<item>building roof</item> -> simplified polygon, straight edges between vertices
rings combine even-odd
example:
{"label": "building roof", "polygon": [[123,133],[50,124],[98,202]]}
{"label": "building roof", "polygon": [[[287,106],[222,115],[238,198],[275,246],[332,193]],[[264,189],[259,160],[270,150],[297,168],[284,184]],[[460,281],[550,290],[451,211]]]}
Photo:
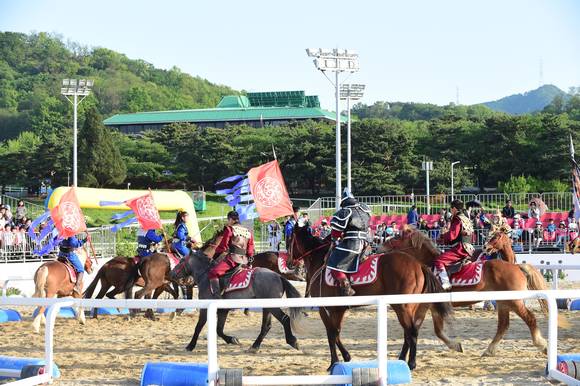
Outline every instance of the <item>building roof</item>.
{"label": "building roof", "polygon": [[[104,124],[109,126],[139,124],[160,124],[176,122],[223,122],[271,120],[316,119],[326,119],[331,121],[335,121],[335,113],[316,107],[228,107],[226,108],[196,109],[188,110],[163,111],[145,112],[126,114],[117,114],[105,120]],[[346,122],[346,116],[341,116],[341,122]]]}

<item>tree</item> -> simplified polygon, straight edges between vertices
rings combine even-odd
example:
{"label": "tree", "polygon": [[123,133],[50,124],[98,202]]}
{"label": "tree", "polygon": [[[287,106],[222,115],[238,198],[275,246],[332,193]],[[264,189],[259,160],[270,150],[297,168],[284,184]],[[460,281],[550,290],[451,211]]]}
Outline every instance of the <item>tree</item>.
{"label": "tree", "polygon": [[126,168],[117,145],[113,142],[110,130],[104,127],[101,116],[97,113],[96,109],[92,108],[86,112],[85,121],[79,136],[80,137],[79,156],[79,175],[80,183],[86,185],[100,187],[122,183],[125,179],[126,175]]}

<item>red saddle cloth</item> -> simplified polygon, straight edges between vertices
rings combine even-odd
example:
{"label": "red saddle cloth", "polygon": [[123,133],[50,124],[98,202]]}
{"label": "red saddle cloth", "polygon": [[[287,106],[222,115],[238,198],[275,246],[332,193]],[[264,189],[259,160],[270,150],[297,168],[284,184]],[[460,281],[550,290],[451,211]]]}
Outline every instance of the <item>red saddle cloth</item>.
{"label": "red saddle cloth", "polygon": [[[378,272],[378,264],[381,254],[377,254],[368,256],[366,260],[360,264],[357,272],[352,274],[347,274],[352,286],[366,285],[371,284],[376,281]],[[338,282],[332,277],[330,269],[326,268],[325,273],[325,281],[328,286],[338,286]]]}
{"label": "red saddle cloth", "polygon": [[180,259],[176,257],[174,253],[170,252],[168,252],[166,253],[169,259],[170,263],[170,269],[172,270],[180,261]]}
{"label": "red saddle cloth", "polygon": [[226,293],[247,288],[251,283],[253,279],[253,274],[256,268],[243,268],[232,277],[227,288],[223,291]]}
{"label": "red saddle cloth", "polygon": [[68,271],[71,282],[71,283],[76,284],[77,280],[77,274],[73,267],[69,264],[67,263],[63,263]]}
{"label": "red saddle cloth", "polygon": [[461,269],[461,270],[451,276],[450,281],[452,286],[458,286],[456,287],[466,286],[470,286],[478,284],[481,281],[484,263],[480,261],[475,262],[466,264]]}
{"label": "red saddle cloth", "polygon": [[278,260],[277,258],[278,268],[281,274],[282,273],[286,273],[290,271],[287,264],[288,260],[288,254],[285,252],[278,252]]}

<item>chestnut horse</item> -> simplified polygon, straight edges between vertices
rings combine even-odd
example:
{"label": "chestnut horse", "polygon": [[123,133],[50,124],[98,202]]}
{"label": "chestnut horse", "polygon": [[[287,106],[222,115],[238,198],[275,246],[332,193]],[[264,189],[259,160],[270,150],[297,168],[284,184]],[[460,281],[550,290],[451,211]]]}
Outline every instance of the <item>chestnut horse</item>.
{"label": "chestnut horse", "polygon": [[[485,261],[481,280],[478,284],[469,286],[454,286],[452,291],[506,291],[543,290],[547,289],[547,284],[539,271],[529,264],[513,264],[503,260],[496,259]],[[538,327],[535,315],[526,306],[523,300],[506,300],[497,302],[498,318],[498,326],[496,334],[492,341],[484,352],[482,356],[494,356],[498,345],[508,329],[511,311],[515,312],[527,325],[531,333],[533,344],[545,354],[547,350],[547,344]],[[429,237],[417,230],[405,227],[398,236],[388,240],[384,245],[388,250],[408,252],[421,262],[431,267],[433,259],[441,253]],[[506,260],[515,261],[514,253],[511,248],[511,241],[505,233],[499,232],[491,238],[488,244],[488,249],[494,249],[502,253]],[[453,351],[463,352],[461,342],[452,341],[444,332],[445,321],[437,314],[433,314],[433,322],[436,335]],[[477,301],[470,302],[454,302],[452,306],[465,306],[477,303]],[[547,313],[547,302],[541,298],[539,302],[543,312]]]}
{"label": "chestnut horse", "polygon": [[[403,252],[393,252],[384,254],[380,257],[376,281],[370,284],[355,286],[357,296],[404,294],[437,293],[444,292],[438,280],[430,270],[411,256]],[[328,287],[324,279],[325,259],[329,250],[330,244],[329,239],[323,240],[313,236],[308,232],[307,227],[295,227],[290,248],[290,255],[296,260],[304,259],[307,275],[307,293],[315,297],[339,296],[339,287]],[[414,369],[416,365],[416,355],[418,332],[423,322],[426,312],[430,309],[442,319],[446,319],[452,314],[452,308],[449,302],[428,304],[395,304],[391,306],[396,312],[399,322],[404,330],[404,343],[398,359],[406,360],[408,354],[408,364],[410,369]],[[331,368],[338,360],[336,348],[340,350],[344,361],[350,361],[351,356],[342,343],[340,337],[344,315],[348,307],[319,307],[319,314],[325,326],[331,355]]]}
{"label": "chestnut horse", "polygon": [[[72,282],[69,271],[63,262],[56,260],[42,264],[36,271],[34,276],[35,290],[33,297],[46,298],[72,296],[80,299],[83,295],[73,291],[76,284]],[[75,251],[84,267],[88,275],[92,272],[92,263],[85,249],[81,247]],[[41,322],[47,324],[44,313],[45,307],[38,307],[36,310],[37,313],[32,325],[35,332],[39,334]],[[77,318],[81,324],[85,324],[85,317],[83,309],[79,307],[76,312]]]}

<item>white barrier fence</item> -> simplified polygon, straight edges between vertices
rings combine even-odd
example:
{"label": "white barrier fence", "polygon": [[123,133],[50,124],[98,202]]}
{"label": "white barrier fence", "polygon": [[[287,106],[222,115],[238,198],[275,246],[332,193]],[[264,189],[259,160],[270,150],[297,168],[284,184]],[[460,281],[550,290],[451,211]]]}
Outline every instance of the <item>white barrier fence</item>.
{"label": "white barrier fence", "polygon": [[[61,307],[70,306],[87,308],[110,307],[134,309],[149,308],[208,308],[207,340],[208,360],[208,378],[210,386],[216,386],[219,369],[217,343],[217,310],[223,309],[290,307],[317,307],[373,305],[377,307],[377,359],[380,385],[387,385],[387,305],[411,303],[456,302],[494,300],[520,300],[545,299],[548,303],[548,377],[572,385],[579,385],[580,381],[557,371],[558,315],[557,298],[580,298],[580,290],[548,290],[544,291],[462,292],[431,294],[317,298],[222,300],[177,300],[69,299],[11,298],[0,298],[0,306],[49,306],[45,335],[45,354],[46,366],[44,374],[12,383],[10,385],[35,385],[48,382],[53,370],[54,350],[54,328],[56,316]],[[313,376],[283,376],[244,376],[242,380],[243,385],[330,384],[338,384],[351,383],[351,377],[331,375]]]}

